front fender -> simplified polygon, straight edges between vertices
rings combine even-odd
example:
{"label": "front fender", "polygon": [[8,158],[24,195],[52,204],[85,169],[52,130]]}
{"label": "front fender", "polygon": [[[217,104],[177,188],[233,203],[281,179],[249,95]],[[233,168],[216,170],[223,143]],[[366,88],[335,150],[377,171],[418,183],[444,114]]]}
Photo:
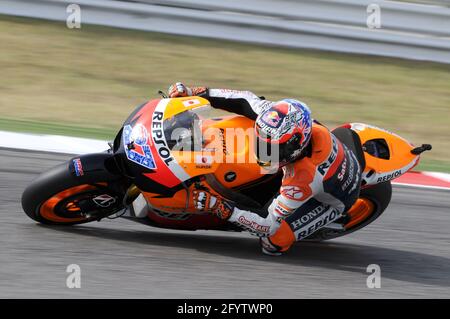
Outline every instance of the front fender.
{"label": "front fender", "polygon": [[123,177],[117,164],[114,154],[105,152],[103,153],[96,153],[77,156],[69,160],[69,170],[72,175],[84,183],[94,183],[100,181],[111,181],[119,179]]}

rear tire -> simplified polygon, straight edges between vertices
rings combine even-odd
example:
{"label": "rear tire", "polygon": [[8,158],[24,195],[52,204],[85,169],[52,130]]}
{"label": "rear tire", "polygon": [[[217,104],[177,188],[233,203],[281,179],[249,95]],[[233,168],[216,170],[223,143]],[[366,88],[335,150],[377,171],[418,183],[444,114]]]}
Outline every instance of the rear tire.
{"label": "rear tire", "polygon": [[350,228],[343,231],[334,230],[330,229],[322,229],[314,233],[310,236],[304,239],[306,241],[320,241],[332,239],[344,236],[365,227],[375,221],[379,217],[380,217],[385,210],[388,206],[390,202],[392,195],[392,186],[390,181],[378,184],[377,184],[365,189],[361,189],[360,198],[364,198],[370,201],[374,206],[373,212],[371,213],[369,217],[364,220],[360,223]]}
{"label": "rear tire", "polygon": [[76,206],[105,193],[113,199],[108,207],[98,207],[97,211],[102,212],[103,216],[110,215],[121,209],[122,205],[120,196],[112,191],[107,187],[110,182],[106,178],[95,183],[88,184],[71,174],[67,162],[39,175],[25,190],[22,195],[22,206],[25,213],[32,219],[43,224],[60,225],[72,225],[85,223],[99,219],[99,214],[93,214],[90,216],[86,216],[86,210],[82,210]]}

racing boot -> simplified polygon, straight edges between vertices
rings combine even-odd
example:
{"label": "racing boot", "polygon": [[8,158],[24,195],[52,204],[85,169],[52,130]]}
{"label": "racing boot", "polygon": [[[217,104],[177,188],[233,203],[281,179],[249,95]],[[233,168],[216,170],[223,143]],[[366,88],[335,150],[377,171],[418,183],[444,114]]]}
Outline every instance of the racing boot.
{"label": "racing boot", "polygon": [[260,243],[262,251],[265,254],[273,256],[279,256],[288,251],[295,241],[295,236],[293,232],[288,223],[284,220],[282,220],[280,226],[274,235],[268,237],[264,237],[260,238]]}
{"label": "racing boot", "polygon": [[281,256],[283,253],[280,248],[279,246],[274,245],[271,241],[269,237],[261,237],[260,240],[260,244],[262,252],[267,255],[274,256]]}

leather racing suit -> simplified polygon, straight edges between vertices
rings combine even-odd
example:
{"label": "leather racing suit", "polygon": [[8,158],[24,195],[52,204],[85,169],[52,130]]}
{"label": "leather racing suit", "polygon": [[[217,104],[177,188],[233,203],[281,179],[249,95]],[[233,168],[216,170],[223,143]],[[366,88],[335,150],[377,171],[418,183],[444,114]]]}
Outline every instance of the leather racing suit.
{"label": "leather racing suit", "polygon": [[[324,126],[315,121],[313,124],[311,141],[307,147],[307,155],[283,167],[283,174],[282,183],[278,194],[269,206],[267,216],[262,216],[258,213],[234,207],[231,215],[228,220],[261,237],[269,237],[274,235],[283,223],[284,228],[289,226],[297,240],[304,239],[316,231],[341,217],[343,212],[349,209],[357,199],[360,191],[361,171],[360,165],[355,154],[342,143]],[[223,89],[211,89],[198,87],[193,89],[193,95],[201,96],[209,100],[212,106],[247,117],[254,120],[266,108],[275,103],[259,97],[249,91],[242,91]],[[283,251],[289,247],[284,247]]]}

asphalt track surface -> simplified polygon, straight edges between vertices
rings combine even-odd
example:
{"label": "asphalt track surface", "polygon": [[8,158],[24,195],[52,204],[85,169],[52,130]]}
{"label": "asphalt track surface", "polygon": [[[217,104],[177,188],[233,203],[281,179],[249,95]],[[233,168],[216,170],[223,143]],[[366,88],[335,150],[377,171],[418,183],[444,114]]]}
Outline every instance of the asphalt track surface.
{"label": "asphalt track surface", "polygon": [[[21,210],[20,199],[23,189],[40,172],[68,159],[67,155],[0,149],[0,298],[242,298],[383,298],[450,297],[450,192],[395,187],[391,205],[381,218],[366,228],[344,238],[322,243],[299,243],[288,254],[281,257],[264,256],[260,253],[257,240],[248,234],[211,231],[181,232],[154,228],[121,219],[103,221],[72,227],[51,227],[38,224],[30,219]],[[81,268],[81,289],[66,288],[66,266],[77,263]],[[381,268],[381,288],[367,289],[366,281],[368,274],[365,270],[369,264],[378,264]]]}

